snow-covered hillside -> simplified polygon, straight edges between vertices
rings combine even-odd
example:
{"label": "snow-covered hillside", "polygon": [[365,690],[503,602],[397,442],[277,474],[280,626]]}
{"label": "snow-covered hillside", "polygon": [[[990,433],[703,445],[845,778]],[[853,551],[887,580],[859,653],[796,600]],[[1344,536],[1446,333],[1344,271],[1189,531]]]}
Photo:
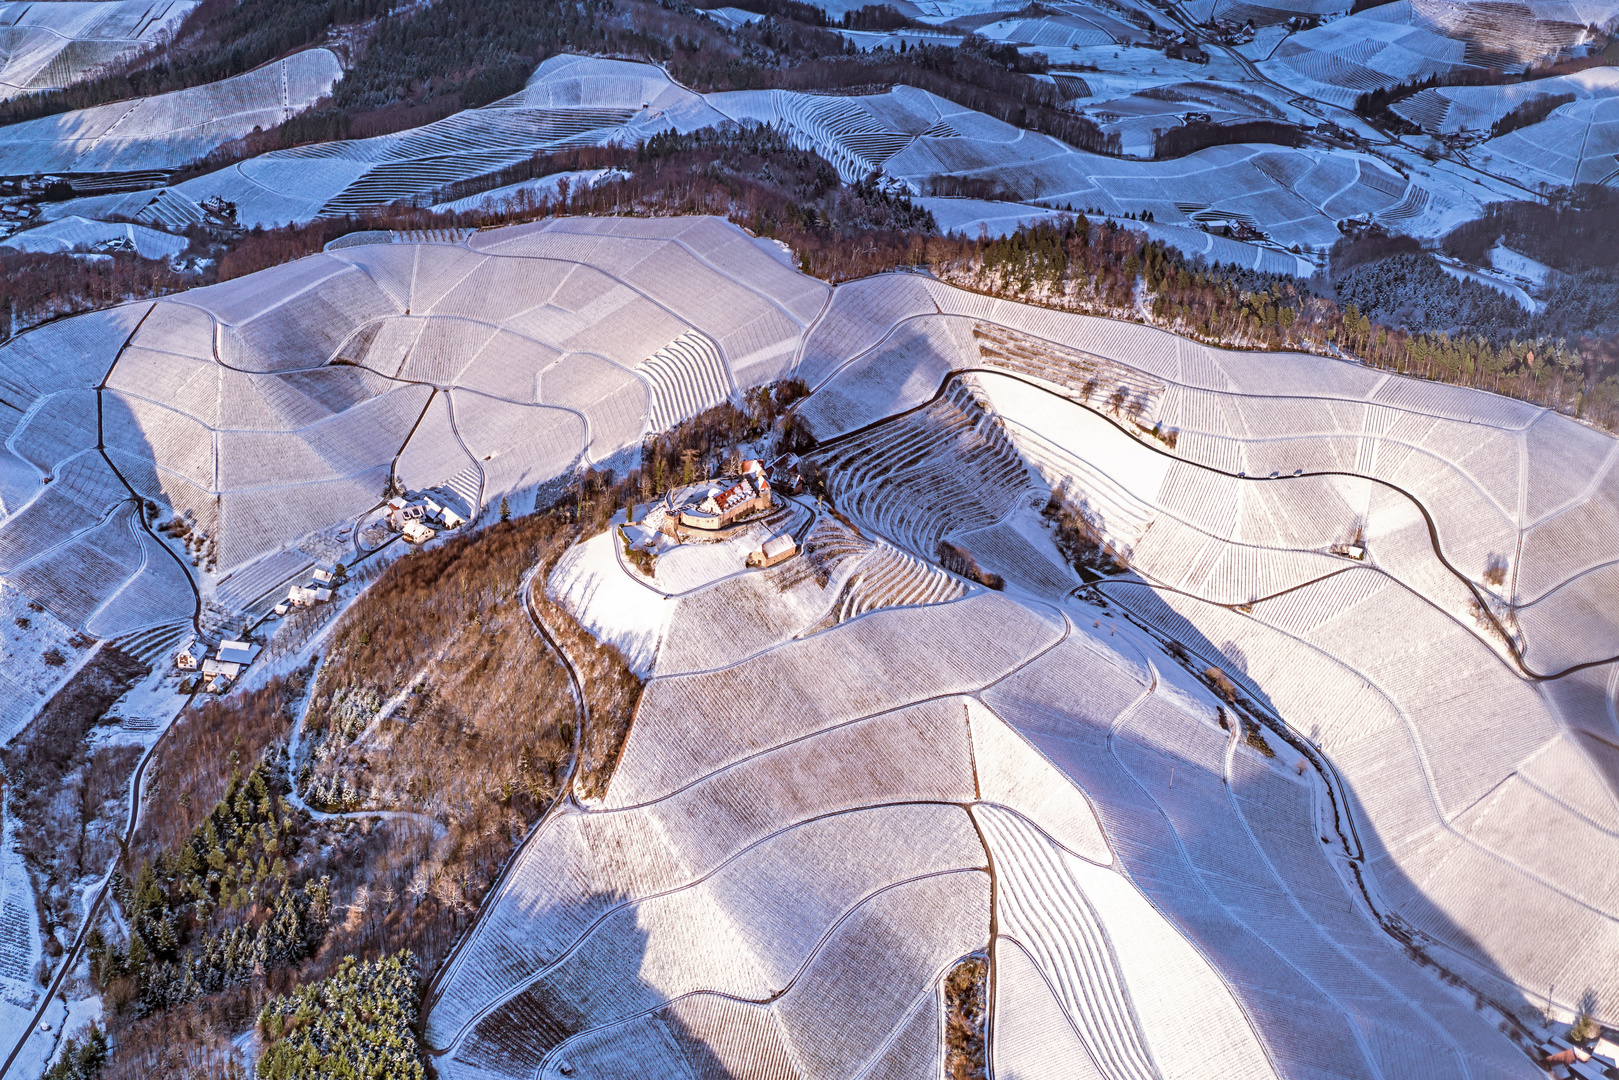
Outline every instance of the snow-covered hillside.
{"label": "snow-covered hillside", "polygon": [[[1299,273],[1302,264],[1287,249],[1326,249],[1339,235],[1335,222],[1348,217],[1386,218],[1403,226],[1430,203],[1432,192],[1372,155],[1321,148],[1256,144],[1212,147],[1183,158],[1163,161],[1121,159],[1086,153],[908,86],[863,96],[827,96],[785,91],[745,91],[699,95],[675,84],[656,66],[561,55],[543,63],[520,94],[406,133],[273,152],[169,188],[159,203],[151,192],[83,198],[61,204],[55,213],[128,216],[155,222],[204,217],[199,204],[214,197],[236,204],[241,223],[267,225],[348,212],[427,194],[449,183],[492,171],[541,151],[614,142],[629,144],[662,130],[688,131],[729,121],[773,123],[832,163],[847,182],[879,170],[923,196],[943,177],[980,181],[1038,206],[1086,210],[1116,217],[1151,215],[1154,236],[1194,254],[1282,273]],[[976,232],[980,219],[1012,226],[1040,211],[1004,202],[993,216],[980,207],[941,210],[947,225]],[[1210,235],[1203,227],[1251,227],[1268,238],[1263,245]],[[1477,206],[1478,194],[1455,189],[1443,177],[1443,207]]]}
{"label": "snow-covered hillside", "polygon": [[[374,512],[386,478],[512,501],[586,463],[627,462],[643,435],[770,380],[800,376],[835,517],[807,498],[727,543],[662,554],[650,575],[632,567],[612,533],[563,558],[545,588],[652,678],[605,796],[555,812],[531,839],[432,994],[426,1030],[445,1076],[623,1075],[626,1070],[792,1076],[917,1075],[939,1067],[942,978],[964,954],[986,954],[997,974],[992,1050],[999,1073],[1040,1076],[1055,1060],[1092,1062],[1101,1076],[1311,1076],[1323,1057],[1352,1077],[1533,1076],[1510,1039],[1534,1002],[1619,1020],[1608,1003],[1619,928],[1606,868],[1619,810],[1607,773],[1614,739],[1619,440],[1529,404],[1305,355],[1221,352],[1158,330],[991,299],[913,273],[871,277],[830,290],[719,219],[560,218],[435,242],[355,244],[193,293],[53,323],[0,347],[6,439],[0,573],[66,627],[104,636],[188,622],[201,598],[240,604],[314,561],[299,545]],[[1056,495],[1078,506],[1130,570],[1103,576],[1069,564],[1043,511]],[[152,531],[148,499],[207,539],[190,561]],[[769,570],[746,571],[742,556],[775,531],[792,532],[802,553]],[[983,569],[970,581],[939,565],[947,544]],[[1428,956],[1460,990],[1411,961]]]}
{"label": "snow-covered hillside", "polygon": [[136,172],[173,169],[199,160],[221,144],[259,129],[271,129],[328,94],[341,72],[336,56],[327,49],[311,49],[233,78],[159,96],[109,104],[0,127],[0,174]]}
{"label": "snow-covered hillside", "polygon": [[69,86],[89,71],[129,53],[156,44],[166,32],[172,32],[197,5],[196,0],[97,0],[93,2],[6,2],[0,6],[0,99]]}

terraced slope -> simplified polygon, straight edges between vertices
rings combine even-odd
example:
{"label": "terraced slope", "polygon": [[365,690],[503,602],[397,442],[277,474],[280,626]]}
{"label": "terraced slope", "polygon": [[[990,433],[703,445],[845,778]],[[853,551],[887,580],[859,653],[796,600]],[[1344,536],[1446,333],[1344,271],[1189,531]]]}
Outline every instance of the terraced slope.
{"label": "terraced slope", "polygon": [[[1221,353],[1140,328],[999,305],[928,282],[940,318],[958,312],[978,319],[979,365],[1005,367],[1007,374],[954,375],[933,405],[833,443],[848,476],[841,497],[899,533],[912,476],[974,476],[949,444],[904,463],[882,457],[929,444],[912,434],[971,381],[1038,491],[1059,486],[1087,503],[1118,549],[1131,553],[1134,582],[1102,585],[1103,596],[1187,651],[1196,670],[1213,665],[1230,674],[1256,709],[1284,720],[1330,760],[1357,833],[1352,843],[1391,918],[1445,954],[1447,963],[1503,1002],[1521,1002],[1555,983],[1605,993],[1615,915],[1597,862],[1559,858],[1552,836],[1581,836],[1600,848],[1611,842],[1615,799],[1605,780],[1616,728],[1612,671],[1619,631],[1611,614],[1607,534],[1615,440],[1560,416],[1490,395],[1422,383],[1301,356]],[[1015,372],[1006,343],[1039,350],[1052,362],[1092,354],[1129,367],[1163,388],[1147,418],[1177,435],[1173,448],[1060,379]],[[904,366],[906,354],[880,346],[830,379],[821,394],[884,363]],[[1530,911],[1556,911],[1566,934],[1537,930]],[[1486,912],[1511,904],[1522,917],[1502,920]],[[891,488],[876,479],[878,466],[895,476]],[[1351,543],[1366,552],[1360,561],[1343,555]],[[928,522],[947,518],[929,502]],[[1548,778],[1566,769],[1566,787]]]}
{"label": "terraced slope", "polygon": [[[999,822],[1086,861],[1089,890],[1132,898],[1139,933],[1175,935],[1119,874],[1091,809],[1025,742],[968,696],[1071,634],[1062,620],[988,594],[950,605],[881,612],[714,673],[656,678],[648,688],[618,770],[601,806],[573,804],[547,820],[530,840],[478,926],[429,995],[428,1036],[445,1076],[613,1076],[650,1069],[667,1076],[890,1077],[934,1075],[941,1067],[941,978],[957,958],[990,944],[991,875],[1007,888],[1001,859],[1016,860],[983,825]],[[1156,971],[1129,948],[1107,952],[1123,921],[1089,927],[1089,966],[1071,972],[1064,1014],[1089,1023],[1085,999],[1104,986],[1113,1005],[1098,1018],[1106,1034],[1070,1064],[1098,1061],[1106,1076],[1121,1044],[1142,1060],[1171,1037],[1157,1014],[1137,1018],[1123,1002],[1149,994]],[[1213,973],[1204,968],[1204,997],[1181,1020],[1221,1023],[1237,1009]],[[1246,1076],[1273,1076],[1256,1038],[1234,1031],[1225,1061]],[[869,673],[845,694],[794,697],[793,691],[832,666]],[[1200,1075],[1166,1053],[1163,1077]],[[1184,962],[1203,962],[1182,945]]]}
{"label": "terraced slope", "polygon": [[[541,63],[522,92],[479,109],[468,110],[410,132],[275,151],[162,191],[158,190],[72,201],[56,212],[96,216],[119,214],[147,221],[201,220],[200,203],[216,197],[236,204],[242,223],[267,225],[340,214],[425,195],[452,182],[498,170],[541,151],[611,143],[630,145],[655,133],[746,121],[771,124],[833,164],[847,182],[880,170],[919,196],[929,194],[941,178],[969,179],[990,189],[1017,192],[1022,202],[1146,220],[1154,237],[1194,253],[1275,273],[1313,273],[1305,249],[1326,249],[1340,236],[1336,222],[1349,217],[1384,217],[1404,223],[1440,192],[1445,215],[1476,209],[1483,194],[1440,177],[1411,181],[1369,156],[1330,149],[1262,144],[1211,147],[1175,160],[1126,159],[1090,154],[915,88],[898,86],[883,94],[830,96],[792,91],[739,91],[701,95],[674,83],[656,66],[562,54]],[[1266,244],[1212,237],[1204,227],[1243,223],[1267,235]]]}
{"label": "terraced slope", "polygon": [[[328,95],[343,71],[335,54],[326,49],[310,49],[229,79],[163,95],[124,101],[0,127],[0,174],[164,172],[200,160],[222,144],[260,129],[271,129]],[[116,5],[57,4],[36,7],[80,7]]]}
{"label": "terraced slope", "polygon": [[[68,320],[19,337],[0,349],[7,451],[0,472],[0,563],[17,584],[73,625],[122,630],[145,594],[119,585],[164,565],[111,514],[135,495],[188,518],[210,543],[191,575],[205,592],[215,578],[285,552],[307,535],[371,509],[391,473],[414,489],[448,482],[476,507],[545,483],[580,462],[602,462],[637,444],[649,424],[672,424],[735,390],[774,378],[790,361],[803,327],[821,306],[826,287],[791,272],[735,228],[711,218],[660,221],[573,220],[483,233],[455,242],[348,247],[177,298]],[[174,564],[148,585],[190,611],[194,599],[182,565]],[[701,364],[658,364],[657,358],[681,350],[704,358]]]}
{"label": "terraced slope", "polygon": [[164,33],[174,29],[196,5],[195,0],[105,0],[101,2],[9,2],[0,7],[0,98],[70,86],[87,72],[135,50],[155,45]]}

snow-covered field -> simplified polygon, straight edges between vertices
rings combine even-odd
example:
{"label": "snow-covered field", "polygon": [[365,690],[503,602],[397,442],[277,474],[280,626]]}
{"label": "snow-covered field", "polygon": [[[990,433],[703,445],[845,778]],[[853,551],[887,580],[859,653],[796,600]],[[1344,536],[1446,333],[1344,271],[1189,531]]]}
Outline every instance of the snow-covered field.
{"label": "snow-covered field", "polygon": [[[1214,350],[1158,330],[990,299],[908,273],[826,288],[718,219],[559,219],[461,237],[349,246],[182,296],[50,324],[0,347],[7,413],[0,594],[36,601],[53,633],[165,635],[191,618],[199,591],[244,604],[312,559],[312,544],[372,510],[390,468],[414,489],[449,482],[485,506],[637,445],[643,433],[771,379],[800,375],[837,519],[804,502],[722,544],[661,546],[653,575],[634,570],[612,530],[562,560],[546,587],[651,680],[606,796],[548,821],[436,987],[427,1027],[445,1075],[622,1075],[628,1062],[677,1074],[695,1044],[734,1074],[855,1076],[937,1070],[942,976],[963,953],[986,951],[1010,1005],[994,1019],[999,1069],[1031,1076],[1081,1052],[1106,1074],[1305,1076],[1323,1055],[1356,1076],[1532,1076],[1496,1024],[1547,995],[1567,1011],[1588,986],[1607,1003],[1619,936],[1607,850],[1619,810],[1604,771],[1615,717],[1619,440],[1525,403],[1309,356]],[[1041,513],[1058,490],[1132,568],[1084,591]],[[1402,956],[1372,914],[1408,925],[1427,952],[1489,1001],[1482,1011]],[[1223,730],[1209,666],[1290,737]],[[213,538],[197,566],[156,536],[130,491]],[[767,571],[744,570],[745,552],[790,529],[802,553]],[[963,550],[1006,586],[998,593],[940,568],[943,543]],[[0,672],[26,692],[44,675],[17,659]]]}
{"label": "snow-covered field", "polygon": [[93,69],[126,54],[155,44],[165,32],[174,30],[197,5],[195,0],[111,0],[107,2],[19,2],[0,3],[0,98],[66,87]]}
{"label": "snow-covered field", "polygon": [[[4,467],[0,469],[0,574],[69,627],[108,637],[191,617],[195,594],[229,577],[215,598],[235,609],[315,560],[294,550],[307,538],[374,508],[391,470],[413,490],[449,483],[477,509],[528,492],[579,465],[606,461],[638,442],[650,423],[665,427],[748,386],[776,379],[790,366],[804,330],[822,307],[828,287],[796,273],[741,231],[712,218],[572,219],[481,233],[452,243],[386,243],[347,247],[163,302],[136,304],[57,323],[18,337],[0,348],[0,378],[8,389]],[[187,559],[146,528],[179,515],[211,540],[209,549]]]}
{"label": "snow-covered field", "polygon": [[[729,121],[773,123],[832,163],[851,182],[879,169],[920,196],[928,196],[941,176],[978,180],[1021,201],[1000,205],[938,205],[942,227],[998,232],[1057,207],[1115,216],[1151,214],[1155,237],[1208,259],[1291,273],[1311,268],[1289,252],[1320,252],[1337,240],[1339,220],[1375,218],[1399,230],[1438,230],[1504,194],[1433,171],[1416,180],[1374,154],[1319,146],[1239,145],[1212,147],[1182,158],[1162,161],[1098,156],[906,86],[865,96],[828,96],[786,91],[743,91],[700,95],[675,84],[657,67],[622,61],[559,56],[542,63],[524,90],[504,100],[401,134],[275,151],[163,190],[81,198],[56,205],[50,212],[95,217],[115,214],[174,225],[203,218],[200,203],[215,197],[236,204],[241,223],[271,225],[431,194],[447,184],[501,168],[544,150],[641,139],[663,130],[687,131]],[[1179,71],[1118,77],[1085,75],[1078,81],[1098,98],[1080,103],[1106,120],[1109,108],[1142,114],[1114,121],[1148,125],[1131,138],[1149,138],[1151,126],[1174,126],[1198,110],[1221,121],[1250,118],[1310,119],[1271,86],[1236,82],[1242,71],[1231,63],[1231,85],[1210,82],[1206,68],[1176,61]],[[457,206],[552,192],[544,181],[461,201]],[[1207,231],[1242,226],[1255,228],[1264,241],[1243,243]],[[1131,64],[1139,53],[1167,64],[1161,53],[1126,48]]]}
{"label": "snow-covered field", "polygon": [[[938,1022],[940,955],[984,948],[997,966],[994,1060],[1006,1075],[1040,1075],[1080,1054],[1105,1074],[1306,1076],[1324,1058],[1348,1076],[1531,1076],[1535,1068],[1495,1027],[1556,985],[1590,987],[1605,1001],[1614,923],[1599,832],[1619,819],[1597,747],[1617,735],[1610,664],[1538,685],[1522,676],[1605,660],[1619,630],[1603,612],[1609,554],[1558,539],[1615,532],[1614,439],[1524,404],[1303,356],[1222,353],[1141,327],[1036,310],[903,275],[840,286],[798,369],[818,388],[806,406],[823,439],[936,399],[828,450],[832,501],[860,527],[819,579],[782,567],[722,580],[669,606],[602,540],[558,569],[550,587],[607,640],[629,641],[652,680],[606,798],[545,826],[434,993],[428,1032],[449,1075],[598,1075],[699,1042],[735,1072],[745,1058],[694,1004],[707,998],[754,1001],[755,1047],[811,1076],[830,1032],[845,1052],[837,1076],[888,1070],[886,1052],[916,1043],[936,1068]],[[870,993],[858,1017],[800,1009],[793,988],[843,960],[838,927],[871,917],[868,899],[975,866],[940,823],[898,822],[860,808],[969,800],[997,877],[996,933],[972,888],[917,900],[932,929],[888,922],[910,944],[902,954],[864,954]],[[821,618],[888,543],[929,563],[941,539],[961,545],[1006,580],[1006,590]],[[1082,600],[1037,511],[1054,488],[1084,502],[1132,567]],[[1273,732],[1242,738],[1200,676],[1210,665],[1332,767],[1324,772]],[[1371,914],[1409,924],[1429,953],[1493,1003],[1481,1011],[1402,955]],[[966,728],[977,800],[950,794],[967,781],[946,759]],[[896,827],[936,863],[901,862],[885,844]],[[1572,858],[1549,836],[1585,837]],[[1580,991],[1553,992],[1555,1008],[1572,1009]],[[1145,429],[1176,431],[1173,450]],[[1362,893],[1344,858],[1361,858]],[[1217,1032],[1193,1048],[1179,1033]]]}
{"label": "snow-covered field", "polygon": [[6,237],[0,246],[20,251],[50,253],[80,251],[100,252],[118,249],[134,251],[142,257],[152,259],[172,257],[184,251],[190,244],[186,238],[148,227],[126,223],[112,223],[71,216]]}
{"label": "snow-covered field", "polygon": [[154,97],[134,99],[0,127],[0,174],[131,172],[172,169],[201,159],[221,144],[259,129],[270,129],[324,97],[342,73],[337,57],[328,49],[310,49],[229,79]]}

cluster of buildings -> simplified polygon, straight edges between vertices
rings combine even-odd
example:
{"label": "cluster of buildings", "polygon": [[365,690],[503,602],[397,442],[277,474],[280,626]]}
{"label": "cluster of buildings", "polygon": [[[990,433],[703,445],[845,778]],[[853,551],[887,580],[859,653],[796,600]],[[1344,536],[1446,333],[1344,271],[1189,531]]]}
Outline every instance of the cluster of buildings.
{"label": "cluster of buildings", "polygon": [[194,636],[175,655],[175,666],[182,672],[199,674],[203,681],[203,688],[211,693],[223,693],[238,679],[241,673],[259,654],[261,648],[252,642],[231,640],[221,641],[211,657],[209,646]]}
{"label": "cluster of buildings", "polygon": [[1556,1080],[1608,1080],[1619,1073],[1614,1072],[1619,1066],[1614,1057],[1590,1051],[1562,1037],[1553,1036],[1540,1046],[1546,1068]]}
{"label": "cluster of buildings", "polygon": [[701,500],[682,508],[679,519],[682,525],[711,531],[725,528],[746,515],[767,510],[772,506],[772,496],[768,476],[758,459],[744,462],[742,476],[730,487],[717,491],[712,490]]}
{"label": "cluster of buildings", "polygon": [[711,531],[725,528],[749,514],[769,510],[773,504],[772,480],[788,480],[789,490],[797,475],[793,473],[799,459],[793,455],[784,455],[767,467],[756,458],[743,461],[741,476],[734,484],[722,490],[711,490],[700,500],[682,508],[678,519],[680,524]]}
{"label": "cluster of buildings", "polygon": [[293,608],[310,607],[330,600],[343,575],[340,567],[333,564],[317,564],[306,583],[291,586],[286,599],[276,605],[273,610],[278,617],[288,614]]}
{"label": "cluster of buildings", "polygon": [[455,509],[428,492],[413,497],[397,496],[389,500],[386,521],[390,528],[402,534],[407,542],[418,544],[431,540],[436,534],[435,525],[448,529],[455,529],[466,523],[467,519]]}

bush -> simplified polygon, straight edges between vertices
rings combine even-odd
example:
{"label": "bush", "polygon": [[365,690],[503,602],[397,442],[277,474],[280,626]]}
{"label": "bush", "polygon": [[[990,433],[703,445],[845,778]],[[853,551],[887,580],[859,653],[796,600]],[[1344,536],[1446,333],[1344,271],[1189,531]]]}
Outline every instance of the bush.
{"label": "bush", "polygon": [[953,1080],[982,1080],[986,1075],[986,1034],[988,962],[984,956],[975,954],[958,961],[944,980],[945,1002],[945,1075]]}
{"label": "bush", "polygon": [[1211,666],[1204,671],[1205,676],[1220,696],[1230,703],[1236,703],[1238,692],[1236,687],[1220,668]]}

